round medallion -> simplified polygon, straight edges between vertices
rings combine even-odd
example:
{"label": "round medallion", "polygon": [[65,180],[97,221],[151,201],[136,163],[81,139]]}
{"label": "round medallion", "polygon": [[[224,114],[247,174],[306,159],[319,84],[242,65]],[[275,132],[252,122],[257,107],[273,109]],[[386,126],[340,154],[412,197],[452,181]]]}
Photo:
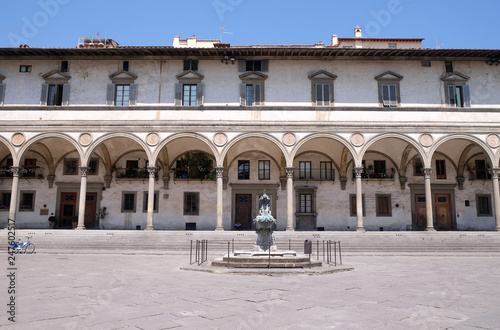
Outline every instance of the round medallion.
{"label": "round medallion", "polygon": [[433,143],[433,139],[431,135],[427,134],[422,134],[419,139],[421,145],[425,147],[430,147]]}
{"label": "round medallion", "polygon": [[11,140],[12,144],[17,147],[22,145],[25,141],[26,140],[24,134],[20,133],[16,133],[12,136]]}
{"label": "round medallion", "polygon": [[159,135],[155,133],[151,133],[147,135],[146,140],[147,144],[151,146],[154,146],[158,144],[160,140]]}
{"label": "round medallion", "polygon": [[296,142],[296,136],[292,133],[285,133],[282,138],[282,142],[287,146],[289,147],[294,145]]}
{"label": "round medallion", "polygon": [[83,146],[87,146],[91,143],[93,139],[91,134],[87,133],[82,133],[79,138],[79,143]]}
{"label": "round medallion", "polygon": [[359,133],[356,133],[352,135],[350,139],[351,143],[355,146],[358,147],[362,146],[365,142],[364,137],[363,135]]}
{"label": "round medallion", "polygon": [[497,134],[491,134],[487,136],[486,141],[490,147],[495,148],[499,147],[500,145],[500,140]]}
{"label": "round medallion", "polygon": [[227,142],[228,140],[227,136],[223,133],[216,133],[213,138],[213,141],[216,146],[220,147],[224,146]]}

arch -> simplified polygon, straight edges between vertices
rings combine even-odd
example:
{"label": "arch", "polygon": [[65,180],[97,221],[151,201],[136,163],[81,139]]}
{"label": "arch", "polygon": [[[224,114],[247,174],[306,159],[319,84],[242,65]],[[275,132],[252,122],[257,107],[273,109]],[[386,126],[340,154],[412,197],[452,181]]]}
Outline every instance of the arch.
{"label": "arch", "polygon": [[86,153],[84,158],[82,158],[82,164],[88,164],[90,157],[103,142],[116,138],[123,138],[130,139],[138,143],[142,148],[145,153],[150,163],[150,164],[154,164],[152,153],[147,145],[142,139],[135,135],[130,133],[111,133],[100,137],[90,145]]}
{"label": "arch", "polygon": [[335,134],[329,133],[314,133],[307,136],[302,139],[295,145],[290,153],[291,163],[292,164],[295,157],[299,149],[306,143],[317,138],[324,138],[331,139],[340,143],[346,148],[348,149],[354,159],[356,159],[357,155],[356,151],[353,147],[348,141],[341,137]]}
{"label": "arch", "polygon": [[[427,161],[427,155],[426,153],[419,143],[410,137],[402,134],[394,133],[383,133],[372,138],[364,145],[360,151],[359,155],[361,161],[364,157],[364,155],[371,146],[380,141],[384,139],[393,138],[405,141],[410,144],[415,148],[422,158],[424,162]],[[360,162],[357,166],[361,166]],[[427,164],[431,161],[429,160],[426,164]]]}
{"label": "arch", "polygon": [[304,151],[295,155],[295,158],[297,158],[302,155],[305,154],[309,153],[313,153],[321,155],[325,157],[332,162],[333,166],[334,165],[336,170],[340,173],[340,166],[336,163],[334,159],[328,155],[322,152],[311,150],[309,151]]}
{"label": "arch", "polygon": [[19,166],[19,162],[24,156],[26,152],[38,142],[44,139],[51,138],[60,138],[67,141],[74,146],[82,161],[84,158],[84,153],[81,147],[76,140],[75,140],[70,136],[64,133],[49,132],[47,133],[42,133],[33,137],[24,144],[20,149],[18,154],[18,158],[14,162],[14,166]]}
{"label": "arch", "polygon": [[[224,160],[229,150],[239,142],[245,139],[250,138],[262,138],[270,142],[275,144],[280,150],[285,157],[286,158],[289,156],[283,144],[275,137],[268,134],[262,133],[258,133],[254,132],[252,133],[245,133],[240,135],[236,137],[227,144],[223,149],[220,155],[220,159],[217,162],[217,166],[222,166]],[[289,159],[287,159],[287,166],[289,163]]]}
{"label": "arch", "polygon": [[0,137],[0,142],[2,143],[6,146],[10,153],[13,159],[13,163],[14,162],[16,157],[17,157],[17,154],[11,143],[5,137],[1,136]]}
{"label": "arch", "polygon": [[224,170],[226,174],[228,170],[237,159],[242,155],[253,152],[257,153],[261,153],[265,155],[271,159],[276,165],[279,169],[280,167],[280,163],[272,156],[268,153],[267,152],[255,149],[256,150],[247,150],[239,154],[235,155],[234,159],[233,159],[228,163],[227,164],[227,168],[224,169]]}
{"label": "arch", "polygon": [[443,144],[452,140],[459,139],[470,141],[474,143],[484,151],[489,159],[491,164],[498,164],[498,160],[497,158],[490,148],[486,145],[484,141],[483,141],[477,137],[469,135],[461,134],[454,134],[445,136],[437,140],[430,148],[428,154],[428,163],[426,163],[426,166],[429,167],[432,156],[440,146],[444,145]]}
{"label": "arch", "polygon": [[219,155],[216,148],[210,140],[200,134],[194,133],[182,132],[184,133],[178,133],[170,136],[160,142],[152,154],[152,160],[156,161],[163,149],[171,142],[178,139],[185,138],[193,138],[198,140],[204,143],[208,146],[212,153],[215,159],[217,164],[216,166],[219,166]]}

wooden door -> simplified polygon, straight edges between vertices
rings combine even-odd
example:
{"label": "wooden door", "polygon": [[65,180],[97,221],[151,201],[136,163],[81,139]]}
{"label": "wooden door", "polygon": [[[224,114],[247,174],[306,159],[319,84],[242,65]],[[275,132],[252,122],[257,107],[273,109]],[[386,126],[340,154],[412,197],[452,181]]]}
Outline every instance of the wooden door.
{"label": "wooden door", "polygon": [[61,192],[60,206],[59,227],[62,228],[72,228],[72,217],[76,215],[77,196],[77,192]]}
{"label": "wooden door", "polygon": [[441,230],[452,230],[452,224],[451,203],[450,194],[436,194],[435,198],[436,216],[436,229]]}
{"label": "wooden door", "polygon": [[426,201],[426,199],[425,195],[421,194],[417,195],[415,195],[415,204],[414,202],[415,210],[415,226],[417,230],[422,230],[426,229],[427,225]]}
{"label": "wooden door", "polygon": [[236,198],[235,211],[235,223],[238,222],[240,223],[243,230],[252,230],[252,194],[238,194],[234,197]]}
{"label": "wooden door", "polygon": [[96,227],[96,222],[97,200],[97,193],[87,193],[86,197],[85,212],[85,226],[87,229],[91,229]]}

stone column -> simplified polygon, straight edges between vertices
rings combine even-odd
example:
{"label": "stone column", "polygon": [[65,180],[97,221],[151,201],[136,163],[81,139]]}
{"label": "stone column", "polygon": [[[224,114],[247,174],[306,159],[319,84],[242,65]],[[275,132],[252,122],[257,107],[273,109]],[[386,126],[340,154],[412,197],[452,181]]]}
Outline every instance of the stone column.
{"label": "stone column", "polygon": [[76,229],[79,230],[85,230],[85,222],[84,224],[85,216],[86,199],[87,183],[87,175],[88,167],[86,166],[80,166],[81,181],[80,190],[79,203],[78,224]]}
{"label": "stone column", "polygon": [[216,231],[222,231],[224,230],[223,225],[223,181],[224,167],[216,167],[217,192],[217,208]]}
{"label": "stone column", "polygon": [[435,231],[433,224],[433,215],[432,200],[431,183],[430,179],[431,179],[432,168],[424,168],[423,170],[425,178],[425,192],[426,204],[427,226],[426,231]]}
{"label": "stone column", "polygon": [[493,192],[494,202],[494,208],[496,224],[495,230],[500,232],[500,195],[499,182],[499,178],[500,168],[493,168],[489,170],[492,175]]}
{"label": "stone column", "polygon": [[354,169],[356,177],[356,206],[357,222],[357,226],[356,228],[358,232],[365,232],[363,221],[363,213],[362,192],[362,175],[364,168],[362,167],[355,167]]}
{"label": "stone column", "polygon": [[153,222],[154,206],[154,200],[155,176],[157,169],[157,168],[153,166],[154,167],[147,167],[147,168],[149,175],[148,194],[147,215],[147,222],[145,230],[154,230]]}
{"label": "stone column", "polygon": [[19,173],[21,169],[22,171],[22,167],[17,166],[13,166],[10,168],[13,174],[12,186],[11,191],[11,197],[8,222],[9,227],[12,226],[16,227],[15,226],[16,210],[17,210],[19,191]]}
{"label": "stone column", "polygon": [[286,188],[287,192],[287,222],[286,231],[294,231],[294,195],[293,178],[294,168],[292,167],[288,167],[286,168],[285,168],[287,176],[287,184]]}

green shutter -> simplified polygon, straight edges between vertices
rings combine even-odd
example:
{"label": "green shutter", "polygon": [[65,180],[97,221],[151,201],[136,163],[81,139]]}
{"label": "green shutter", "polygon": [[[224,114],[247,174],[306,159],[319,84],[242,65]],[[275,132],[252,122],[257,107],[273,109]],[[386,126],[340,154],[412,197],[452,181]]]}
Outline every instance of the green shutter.
{"label": "green shutter", "polygon": [[179,83],[176,83],[175,86],[175,90],[174,103],[177,107],[178,106],[182,105],[182,91],[183,85]]}
{"label": "green shutter", "polygon": [[45,84],[42,84],[41,96],[40,101],[40,105],[47,105],[48,91],[49,85],[44,83]]}
{"label": "green shutter", "polygon": [[106,105],[110,106],[114,105],[115,89],[115,84],[109,84],[108,83],[107,88]]}
{"label": "green shutter", "polygon": [[448,102],[450,106],[454,106],[456,105],[455,98],[455,86],[453,85],[448,85]]}
{"label": "green shutter", "polygon": [[203,89],[204,85],[203,83],[198,83],[197,86],[197,105],[199,106],[203,105],[204,95],[203,96],[204,88]]}
{"label": "green shutter", "polygon": [[62,98],[62,102],[61,105],[64,106],[68,106],[69,104],[70,86],[69,84],[63,84]]}
{"label": "green shutter", "polygon": [[463,95],[464,99],[464,107],[470,107],[471,105],[471,100],[470,89],[468,85],[463,85],[465,86],[462,86]]}
{"label": "green shutter", "polygon": [[138,93],[138,84],[137,84],[133,83],[135,84],[130,84],[129,95],[129,105],[132,106],[133,106],[137,105]]}
{"label": "green shutter", "polygon": [[0,106],[4,104],[5,92],[6,85],[0,83]]}

